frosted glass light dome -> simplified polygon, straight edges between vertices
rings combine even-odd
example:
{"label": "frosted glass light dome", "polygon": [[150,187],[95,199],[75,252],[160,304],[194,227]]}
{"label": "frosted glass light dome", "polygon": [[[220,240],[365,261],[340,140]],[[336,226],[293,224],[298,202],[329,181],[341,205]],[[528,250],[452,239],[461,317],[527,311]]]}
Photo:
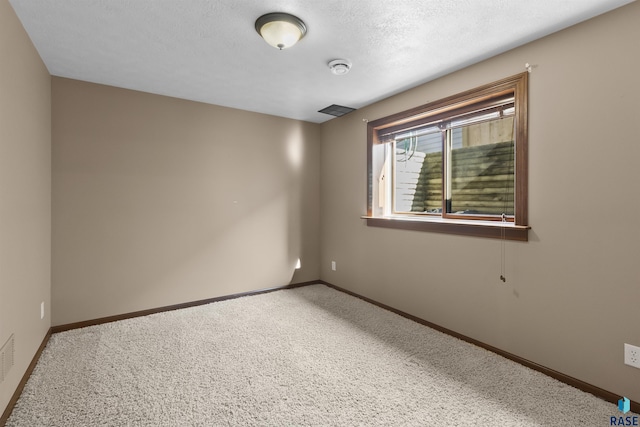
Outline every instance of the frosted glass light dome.
{"label": "frosted glass light dome", "polygon": [[298,17],[284,13],[269,13],[257,19],[255,25],[256,30],[268,44],[281,50],[285,49],[294,45],[307,33],[306,25]]}

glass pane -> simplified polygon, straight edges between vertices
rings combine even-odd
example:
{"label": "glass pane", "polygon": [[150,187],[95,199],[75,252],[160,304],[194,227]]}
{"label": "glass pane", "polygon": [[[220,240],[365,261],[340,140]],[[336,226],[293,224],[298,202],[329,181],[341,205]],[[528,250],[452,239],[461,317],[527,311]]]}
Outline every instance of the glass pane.
{"label": "glass pane", "polygon": [[405,134],[396,138],[395,145],[394,170],[394,212],[418,212],[441,213],[442,209],[442,133],[439,128],[433,127],[414,132],[414,136]]}
{"label": "glass pane", "polygon": [[488,215],[514,214],[514,185],[515,181],[514,136],[514,120],[512,116],[459,127],[452,129],[452,138],[450,184],[450,201],[446,201],[448,213]]}

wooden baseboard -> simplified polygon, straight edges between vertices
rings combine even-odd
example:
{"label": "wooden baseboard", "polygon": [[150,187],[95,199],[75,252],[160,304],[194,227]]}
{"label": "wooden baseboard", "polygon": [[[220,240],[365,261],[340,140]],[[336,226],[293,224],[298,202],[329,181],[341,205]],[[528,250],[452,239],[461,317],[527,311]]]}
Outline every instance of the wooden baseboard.
{"label": "wooden baseboard", "polygon": [[52,327],[52,332],[57,333],[80,328],[144,316],[157,313],[187,308],[211,303],[267,293],[285,289],[290,289],[320,283],[320,281],[312,281],[308,282],[299,283],[239,293],[217,297],[189,302],[166,306],[127,313],[67,324],[60,325]]}
{"label": "wooden baseboard", "polygon": [[[322,280],[312,281],[234,294],[202,300],[151,309],[79,322],[56,326],[49,329],[18,386],[15,391],[0,419],[0,427],[4,427],[12,411],[52,334],[69,330],[158,313],[244,297],[272,292],[285,289],[291,289],[316,284],[322,284],[336,290],[360,299],[413,321],[475,345],[542,373],[569,385],[596,396],[606,401],[616,404],[620,396],[616,394],[546,367],[461,334],[358,294]],[[631,412],[640,413],[640,403],[631,400]]]}
{"label": "wooden baseboard", "polygon": [[[487,344],[425,320],[381,303],[371,299],[321,280],[317,282],[339,291],[363,300],[377,306],[423,325],[490,351],[522,365],[542,373],[557,380],[607,401],[616,404],[621,396],[593,385],[541,365]],[[631,411],[635,413],[640,413],[640,403],[635,401],[631,401]]]}
{"label": "wooden baseboard", "polygon": [[96,325],[163,312],[202,305],[210,303],[272,292],[285,289],[291,289],[320,283],[320,280],[293,284],[276,287],[257,290],[190,302],[134,312],[67,324],[51,327],[48,331],[8,404],[0,419],[0,427],[4,427],[13,409],[23,390],[52,334],[79,328]]}
{"label": "wooden baseboard", "polygon": [[4,427],[29,378],[50,338],[52,332],[51,327],[47,332],[27,369],[8,403],[6,408],[0,417],[0,427]]}

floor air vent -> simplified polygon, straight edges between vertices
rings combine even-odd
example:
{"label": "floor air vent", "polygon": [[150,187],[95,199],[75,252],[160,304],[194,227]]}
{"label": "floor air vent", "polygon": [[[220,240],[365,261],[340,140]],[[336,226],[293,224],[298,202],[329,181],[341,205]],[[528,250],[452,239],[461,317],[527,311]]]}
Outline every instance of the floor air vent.
{"label": "floor air vent", "polygon": [[355,108],[347,107],[334,104],[318,111],[318,112],[327,114],[339,117],[349,113],[355,110]]}
{"label": "floor air vent", "polygon": [[14,335],[12,334],[6,343],[2,347],[0,350],[0,383],[2,383],[6,377],[10,369],[14,363]]}

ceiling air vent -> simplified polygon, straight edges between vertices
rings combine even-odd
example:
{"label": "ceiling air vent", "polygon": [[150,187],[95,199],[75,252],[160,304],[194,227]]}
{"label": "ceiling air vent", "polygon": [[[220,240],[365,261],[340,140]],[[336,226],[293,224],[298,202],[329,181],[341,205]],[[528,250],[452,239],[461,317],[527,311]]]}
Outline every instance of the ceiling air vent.
{"label": "ceiling air vent", "polygon": [[349,113],[355,110],[355,108],[351,108],[334,104],[325,108],[318,111],[318,112],[327,114],[339,117]]}

